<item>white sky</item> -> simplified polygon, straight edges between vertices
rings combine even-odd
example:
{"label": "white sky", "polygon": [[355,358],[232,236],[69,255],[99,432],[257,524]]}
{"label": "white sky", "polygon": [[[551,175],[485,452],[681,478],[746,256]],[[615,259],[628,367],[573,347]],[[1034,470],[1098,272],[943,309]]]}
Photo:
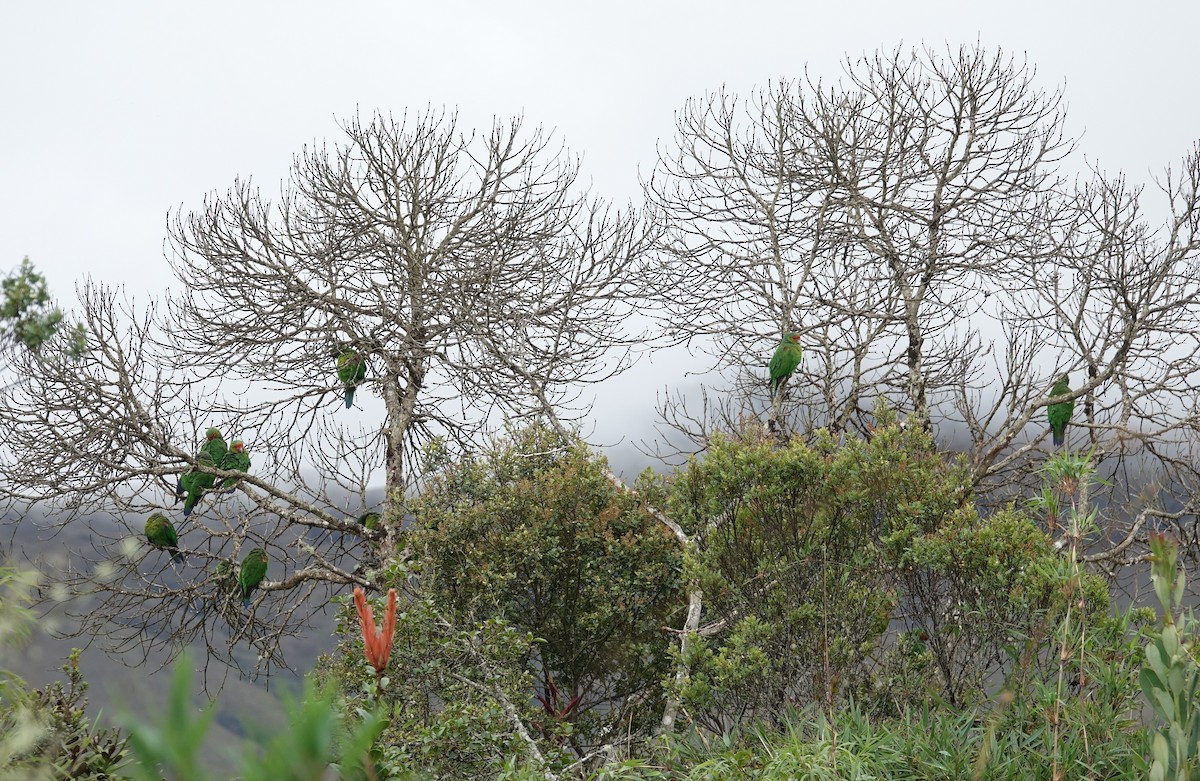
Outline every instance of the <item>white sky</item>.
{"label": "white sky", "polygon": [[[639,198],[638,172],[652,169],[656,142],[671,139],[674,112],[688,97],[725,87],[743,93],[774,78],[800,76],[806,65],[814,75],[836,80],[842,57],[905,44],[973,44],[1027,54],[1046,90],[1065,87],[1070,132],[1083,135],[1080,151],[1109,170],[1122,169],[1137,183],[1180,159],[1200,134],[1196,48],[1200,7],[1194,0],[1140,4],[1108,2],[939,2],[750,2],[436,2],[74,2],[4,2],[0,9],[0,274],[28,255],[47,276],[65,306],[73,305],[72,285],[86,274],[139,291],[160,289],[171,281],[162,250],[168,210],[199,205],[204,194],[251,175],[266,193],[276,192],[293,154],[308,141],[339,138],[335,117],[438,106],[458,108],[463,126],[489,127],[493,115],[524,114],[528,123],[546,125],[582,157],[596,193],[621,202]],[[644,401],[621,395],[648,417],[654,392],[672,378],[642,366]],[[601,403],[596,416],[614,414]]]}

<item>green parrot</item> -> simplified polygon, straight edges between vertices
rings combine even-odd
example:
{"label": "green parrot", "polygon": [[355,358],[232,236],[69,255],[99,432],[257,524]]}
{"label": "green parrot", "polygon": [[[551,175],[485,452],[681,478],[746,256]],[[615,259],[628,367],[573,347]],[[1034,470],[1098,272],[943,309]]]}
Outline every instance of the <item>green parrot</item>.
{"label": "green parrot", "polygon": [[172,561],[181,563],[184,559],[183,555],[178,549],[178,537],[176,529],[168,518],[160,512],[155,512],[148,517],[145,523],[144,531],[147,539],[151,545],[172,552]]}
{"label": "green parrot", "polygon": [[260,548],[254,548],[247,555],[241,565],[238,577],[238,583],[243,602],[243,607],[248,607],[250,602],[250,596],[262,581],[266,575],[268,564],[268,555]]}
{"label": "green parrot", "polygon": [[[1072,400],[1050,404],[1047,408],[1047,415],[1053,437],[1053,446],[1060,447],[1065,443],[1065,431],[1074,411],[1075,401]],[[1069,375],[1063,374],[1051,389],[1049,395],[1053,397],[1061,396],[1070,392],[1069,381]]]}
{"label": "green parrot", "polygon": [[[234,440],[224,457],[219,463],[221,469],[232,471],[247,472],[251,464],[249,456],[244,449],[244,443],[240,440]],[[229,477],[222,482],[222,489],[232,489],[238,482],[239,478]]]}
{"label": "green parrot", "polygon": [[793,373],[800,364],[803,350],[799,342],[801,333],[793,331],[788,331],[783,334],[782,338],[769,363],[771,397],[775,398],[783,381]]}
{"label": "green parrot", "polygon": [[337,356],[337,377],[344,387],[344,402],[347,409],[352,407],[355,390],[365,377],[367,370],[366,362],[360,354],[352,350],[346,350]]}
{"label": "green parrot", "polygon": [[[215,475],[197,470],[193,468],[179,477],[180,488],[186,492],[186,500],[184,506],[184,516],[188,518],[202,497],[204,493],[214,486],[216,479]],[[202,451],[197,456],[197,462],[204,465],[216,467],[210,454]]]}
{"label": "green parrot", "polygon": [[377,528],[381,517],[379,513],[373,512],[367,512],[357,518],[358,523],[367,529],[373,531]]}
{"label": "green parrot", "polygon": [[220,431],[216,427],[211,427],[205,430],[206,441],[201,447],[201,452],[207,452],[212,458],[214,463],[220,464],[226,454],[228,449]]}
{"label": "green parrot", "polygon": [[[226,454],[228,449],[220,431],[214,427],[209,427],[205,432],[205,441],[196,454],[197,460],[202,459],[203,454],[207,454],[213,465],[220,465]],[[188,489],[182,475],[177,481],[176,496],[176,503],[188,494]]]}

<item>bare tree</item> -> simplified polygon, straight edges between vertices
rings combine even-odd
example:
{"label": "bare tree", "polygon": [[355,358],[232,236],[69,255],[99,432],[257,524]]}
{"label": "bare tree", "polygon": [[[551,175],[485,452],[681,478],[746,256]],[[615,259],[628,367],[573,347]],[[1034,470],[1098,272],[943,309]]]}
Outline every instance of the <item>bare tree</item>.
{"label": "bare tree", "polygon": [[762,394],[764,358],[782,330],[805,331],[808,355],[790,394],[804,415],[800,423],[863,427],[879,396],[921,419],[930,416],[934,393],[958,387],[986,351],[974,323],[992,289],[1017,260],[1048,255],[1047,230],[1058,218],[1051,201],[1060,183],[1053,165],[1073,147],[1063,136],[1059,95],[1037,92],[1027,66],[965,48],[944,58],[932,52],[898,52],[847,62],[845,80],[831,86],[812,78],[775,84],[756,94],[744,118],[736,110],[737,100],[725,95],[689,103],[679,115],[676,147],[664,153],[645,189],[668,227],[666,272],[672,287],[691,279],[689,308],[672,308],[673,326],[696,334],[714,334],[718,365],[739,370],[739,387]]}
{"label": "bare tree", "polygon": [[[1085,556],[1108,565],[1135,557],[1148,526],[1170,522],[1195,541],[1195,447],[1200,379],[1196,270],[1200,241],[1200,152],[1194,150],[1159,182],[1169,213],[1157,226],[1141,206],[1141,190],[1093,169],[1073,183],[1062,168],[1078,145],[1065,134],[1062,95],[1038,88],[1036,70],[1012,56],[964,47],[956,51],[900,50],[845,61],[843,78],[830,83],[811,76],[772,84],[743,101],[726,91],[689,101],[676,116],[677,133],[644,186],[648,202],[664,228],[658,292],[670,331],[711,356],[711,365],[730,384],[723,394],[705,393],[698,413],[693,398],[669,397],[660,410],[666,423],[703,448],[710,431],[742,427],[747,417],[763,417],[783,430],[854,429],[869,435],[880,399],[969,458],[977,498],[1001,502],[1028,491],[1046,454],[1049,388],[1067,372],[1077,406],[1067,446],[1091,452],[1112,479],[1100,523],[1104,534]],[[771,399],[765,367],[782,331],[802,331],[806,356],[783,392]],[[727,625],[726,616],[704,614],[697,586],[686,629],[705,633]]]}
{"label": "bare tree", "polygon": [[[17,498],[46,503],[63,526],[102,512],[114,516],[113,526],[93,530],[97,559],[109,562],[83,629],[110,633],[114,620],[129,628],[111,635],[118,649],[170,647],[204,636],[213,651],[244,638],[257,652],[252,668],[280,661],[278,644],[339,586],[375,583],[378,563],[400,553],[404,495],[420,482],[423,460],[471,443],[502,418],[579,413],[582,388],[623,369],[628,361],[626,325],[635,268],[647,244],[639,215],[613,209],[578,188],[578,162],[540,130],[526,132],[520,120],[497,122],[488,133],[461,132],[453,115],[429,111],[417,116],[351,119],[339,144],[306,148],[295,158],[289,180],[274,203],[245,181],[168,220],[168,249],[179,286],[161,302],[139,307],[116,290],[88,282],[81,293],[90,351],[80,364],[39,369],[29,364],[30,382],[5,394],[0,412],[9,431],[9,489]],[[139,538],[146,513],[173,507],[176,479],[191,468],[234,482],[239,475],[198,462],[195,450],[209,424],[246,443],[253,467],[235,486],[211,492],[187,521],[173,513],[186,563],[177,567]],[[228,597],[215,568],[222,559],[235,565],[254,546],[268,550],[268,577],[248,609]],[[337,355],[354,350],[369,366],[358,397],[381,396],[382,406],[345,409],[336,372]],[[383,487],[381,524],[371,531],[356,519],[380,503],[372,485]]]}
{"label": "bare tree", "polygon": [[[1122,557],[1135,537],[1144,538],[1146,514],[1195,520],[1195,485],[1198,474],[1192,450],[1199,421],[1196,399],[1200,391],[1200,286],[1197,282],[1197,265],[1200,260],[1200,146],[1195,147],[1157,183],[1166,207],[1153,210],[1166,217],[1151,217],[1143,203],[1144,188],[1130,185],[1123,175],[1108,176],[1097,170],[1070,195],[1073,218],[1051,263],[1028,262],[1020,271],[1018,284],[1004,300],[1004,316],[1012,331],[1027,334],[1027,345],[1052,354],[1058,368],[1071,373],[1076,400],[1074,446],[1091,448],[1109,485],[1108,498],[1122,509],[1104,514],[1115,544],[1108,551],[1089,554],[1094,560]],[[1037,440],[1020,442],[1017,434],[1043,414],[1049,380],[1009,384],[1006,417],[999,426],[975,425],[974,470],[981,482],[999,482],[1030,454]],[[1194,529],[1180,536],[1195,539]]]}
{"label": "bare tree", "polygon": [[[725,92],[690,100],[676,116],[676,146],[660,150],[658,165],[645,185],[648,200],[665,229],[660,246],[664,263],[656,275],[670,331],[712,350],[717,368],[734,370],[734,395],[705,397],[716,420],[727,424],[743,413],[757,386],[766,387],[763,358],[785,330],[804,331],[810,362],[815,355],[827,371],[804,371],[804,379],[821,378],[820,385],[800,384],[800,394],[822,396],[829,404],[817,414],[818,403],[808,407],[817,421],[841,426],[853,412],[844,405],[846,376],[830,358],[879,337],[879,323],[849,323],[845,317],[814,309],[814,284],[839,285],[836,298],[850,307],[865,307],[874,294],[871,281],[850,280],[845,262],[844,231],[838,231],[822,177],[796,175],[809,164],[803,157],[808,141],[793,122],[792,83],[782,81],[754,94],[747,102]],[[667,404],[664,411],[671,423],[702,440],[710,415],[690,416],[684,404]]]}
{"label": "bare tree", "polygon": [[868,428],[876,400],[882,398],[919,421],[936,423],[970,453],[978,481],[1003,482],[1039,448],[1049,386],[1062,372],[1072,373],[1086,426],[1110,426],[1124,440],[1143,427],[1132,419],[1157,420],[1159,434],[1189,429],[1196,365],[1192,347],[1195,295],[1189,281],[1196,257],[1196,154],[1161,183],[1171,212],[1162,228],[1152,228],[1139,204],[1140,190],[1095,172],[1076,185],[1064,178],[1059,166],[1077,145],[1064,135],[1061,95],[1038,89],[1033,67],[1004,55],[966,47],[946,53],[901,50],[845,62],[845,78],[831,85],[811,77],[769,85],[745,104],[725,93],[689,102],[677,117],[677,135],[646,184],[647,198],[665,225],[661,293],[671,329],[711,350],[714,368],[733,371],[734,395],[698,416],[676,400],[662,411],[701,441],[708,429],[769,409],[765,367],[780,331],[804,331],[805,361],[768,416],[788,415],[793,427]]}

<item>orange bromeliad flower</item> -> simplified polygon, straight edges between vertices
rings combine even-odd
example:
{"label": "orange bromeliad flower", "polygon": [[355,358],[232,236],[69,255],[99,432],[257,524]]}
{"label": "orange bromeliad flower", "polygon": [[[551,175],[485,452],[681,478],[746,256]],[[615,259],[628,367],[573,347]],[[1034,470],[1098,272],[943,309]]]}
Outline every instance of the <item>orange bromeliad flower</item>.
{"label": "orange bromeliad flower", "polygon": [[367,603],[364,591],[357,585],[354,589],[354,601],[363,637],[365,658],[372,666],[378,675],[382,675],[390,656],[394,636],[396,621],[397,597],[394,589],[389,589],[384,621],[382,631],[377,630],[371,606]]}

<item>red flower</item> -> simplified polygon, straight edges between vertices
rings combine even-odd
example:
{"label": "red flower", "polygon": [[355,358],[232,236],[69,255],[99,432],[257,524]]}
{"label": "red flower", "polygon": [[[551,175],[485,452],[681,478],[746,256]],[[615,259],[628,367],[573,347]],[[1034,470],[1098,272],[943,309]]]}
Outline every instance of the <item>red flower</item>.
{"label": "red flower", "polygon": [[367,602],[362,588],[356,586],[354,590],[354,601],[363,637],[365,658],[373,667],[378,675],[382,675],[390,656],[394,636],[396,621],[397,597],[394,589],[389,589],[388,599],[382,631],[377,631],[371,606]]}

